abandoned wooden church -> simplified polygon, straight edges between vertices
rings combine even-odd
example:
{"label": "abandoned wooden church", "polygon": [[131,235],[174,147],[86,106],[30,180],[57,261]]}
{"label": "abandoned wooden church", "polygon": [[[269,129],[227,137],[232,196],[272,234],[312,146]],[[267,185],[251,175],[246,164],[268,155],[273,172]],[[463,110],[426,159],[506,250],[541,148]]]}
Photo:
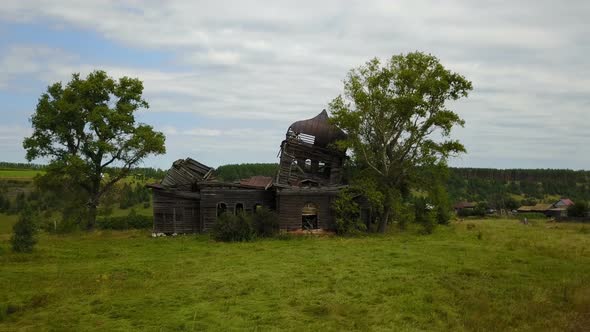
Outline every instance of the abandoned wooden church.
{"label": "abandoned wooden church", "polygon": [[280,228],[285,230],[308,229],[334,229],[334,218],[331,207],[333,201],[341,189],[345,187],[342,183],[342,168],[346,151],[336,148],[334,142],[345,137],[345,133],[329,122],[328,114],[325,110],[313,118],[293,123],[287,130],[286,137],[281,143],[279,170],[274,178],[261,176],[257,176],[234,183],[219,182],[214,179],[213,169],[189,158],[174,163],[161,183],[149,185],[153,190],[154,233],[189,233],[206,232],[212,228],[218,216],[224,213],[255,213],[258,208],[266,207],[277,212],[280,222]]}

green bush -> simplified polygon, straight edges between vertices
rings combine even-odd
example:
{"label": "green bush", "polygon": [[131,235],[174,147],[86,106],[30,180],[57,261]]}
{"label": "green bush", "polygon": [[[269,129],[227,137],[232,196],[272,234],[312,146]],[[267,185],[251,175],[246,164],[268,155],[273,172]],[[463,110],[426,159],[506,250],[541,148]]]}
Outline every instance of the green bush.
{"label": "green bush", "polygon": [[255,211],[251,218],[252,220],[252,225],[253,229],[257,236],[262,237],[271,237],[277,235],[279,232],[279,220],[278,215],[274,212],[265,207],[262,207]]}
{"label": "green bush", "polygon": [[426,200],[422,198],[417,198],[414,204],[415,212],[415,222],[421,225],[423,228],[422,232],[425,234],[432,234],[435,228],[437,222],[436,219],[436,211],[430,207]]}
{"label": "green bush", "polygon": [[37,231],[37,227],[35,223],[36,216],[30,207],[26,206],[21,210],[19,220],[13,225],[13,234],[11,238],[12,250],[15,252],[31,252],[33,248],[37,241],[35,236]]}
{"label": "green bush", "polygon": [[436,220],[438,224],[444,225],[448,225],[450,221],[451,217],[450,212],[445,206],[439,205],[438,205],[435,210],[436,214]]}
{"label": "green bush", "polygon": [[588,215],[589,208],[587,203],[583,201],[578,201],[578,202],[568,208],[568,216],[571,217],[587,217]]}
{"label": "green bush", "polygon": [[334,201],[332,205],[335,215],[335,229],[337,234],[346,235],[358,234],[367,230],[367,226],[362,221],[360,217],[360,207],[354,200],[354,193],[349,190],[342,190]]}
{"label": "green bush", "polygon": [[232,242],[251,241],[254,237],[255,233],[252,224],[252,219],[249,215],[242,213],[237,216],[229,213],[224,213],[218,217],[213,227],[211,234],[216,241]]}
{"label": "green bush", "polygon": [[127,216],[113,217],[107,217],[101,218],[97,220],[97,227],[100,229],[124,230],[131,229],[147,229],[152,228],[153,224],[153,217],[150,216],[138,215],[134,209],[132,209]]}

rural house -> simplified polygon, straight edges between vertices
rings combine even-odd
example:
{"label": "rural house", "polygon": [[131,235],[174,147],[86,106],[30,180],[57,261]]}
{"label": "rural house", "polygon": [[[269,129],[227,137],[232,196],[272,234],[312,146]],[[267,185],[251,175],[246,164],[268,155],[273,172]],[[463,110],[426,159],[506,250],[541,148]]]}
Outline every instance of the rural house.
{"label": "rural house", "polygon": [[[338,194],[345,186],[342,180],[342,173],[345,151],[336,147],[334,143],[338,140],[346,137],[344,132],[329,122],[328,113],[324,110],[314,118],[298,121],[289,126],[285,137],[280,146],[278,172],[274,178],[261,176],[257,176],[234,183],[221,182],[214,179],[213,169],[192,159],[179,160],[174,163],[161,183],[148,185],[153,191],[154,232],[163,233],[189,233],[206,232],[211,229],[219,216],[224,213],[256,213],[258,208],[265,207],[277,212],[281,229],[287,230],[310,229],[334,229],[334,217],[331,205]],[[364,205],[360,215],[368,224],[371,213]]]}
{"label": "rural house", "polygon": [[549,217],[566,217],[568,207],[574,205],[574,203],[571,199],[567,198],[562,198],[556,202],[552,204],[538,204],[531,206],[522,206],[516,211],[519,213],[540,213],[544,214]]}

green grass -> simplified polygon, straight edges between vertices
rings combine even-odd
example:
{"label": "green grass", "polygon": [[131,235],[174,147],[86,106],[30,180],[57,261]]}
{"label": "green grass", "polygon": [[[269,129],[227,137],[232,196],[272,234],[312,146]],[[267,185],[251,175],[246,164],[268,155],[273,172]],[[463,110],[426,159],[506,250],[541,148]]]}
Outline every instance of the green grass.
{"label": "green grass", "polygon": [[548,224],[540,220],[528,226],[513,220],[477,220],[456,223],[448,227],[439,227],[433,235],[423,236],[412,230],[387,235],[356,238],[323,237],[286,240],[265,240],[249,243],[214,243],[205,236],[189,236],[150,238],[149,233],[141,231],[80,233],[67,235],[42,235],[34,254],[12,254],[8,248],[8,234],[0,236],[0,330],[91,330],[186,331],[210,329],[217,330],[438,330],[442,331],[585,330],[590,324],[590,227],[579,224]]}
{"label": "green grass", "polygon": [[33,179],[37,174],[41,174],[45,172],[40,170],[24,169],[0,169],[0,179]]}
{"label": "green grass", "polygon": [[8,234],[12,232],[12,228],[14,224],[17,220],[18,219],[18,215],[8,215],[0,213],[0,236],[3,234]]}

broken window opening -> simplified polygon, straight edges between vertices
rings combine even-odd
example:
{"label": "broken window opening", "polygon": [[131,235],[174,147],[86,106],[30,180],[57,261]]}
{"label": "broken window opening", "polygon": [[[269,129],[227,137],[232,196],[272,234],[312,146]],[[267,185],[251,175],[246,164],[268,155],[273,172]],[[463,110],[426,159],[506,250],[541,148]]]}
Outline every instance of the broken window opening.
{"label": "broken window opening", "polygon": [[302,229],[307,230],[317,229],[319,228],[318,219],[318,215],[317,206],[313,203],[306,203],[303,208],[302,211]]}
{"label": "broken window opening", "polygon": [[217,215],[218,217],[227,212],[227,205],[225,203],[221,202],[217,204]]}
{"label": "broken window opening", "polygon": [[236,203],[235,208],[235,215],[237,215],[243,212],[244,211],[244,207],[243,203]]}
{"label": "broken window opening", "polygon": [[254,203],[253,212],[256,213],[262,209],[262,204],[258,203],[256,203],[255,205]]}

